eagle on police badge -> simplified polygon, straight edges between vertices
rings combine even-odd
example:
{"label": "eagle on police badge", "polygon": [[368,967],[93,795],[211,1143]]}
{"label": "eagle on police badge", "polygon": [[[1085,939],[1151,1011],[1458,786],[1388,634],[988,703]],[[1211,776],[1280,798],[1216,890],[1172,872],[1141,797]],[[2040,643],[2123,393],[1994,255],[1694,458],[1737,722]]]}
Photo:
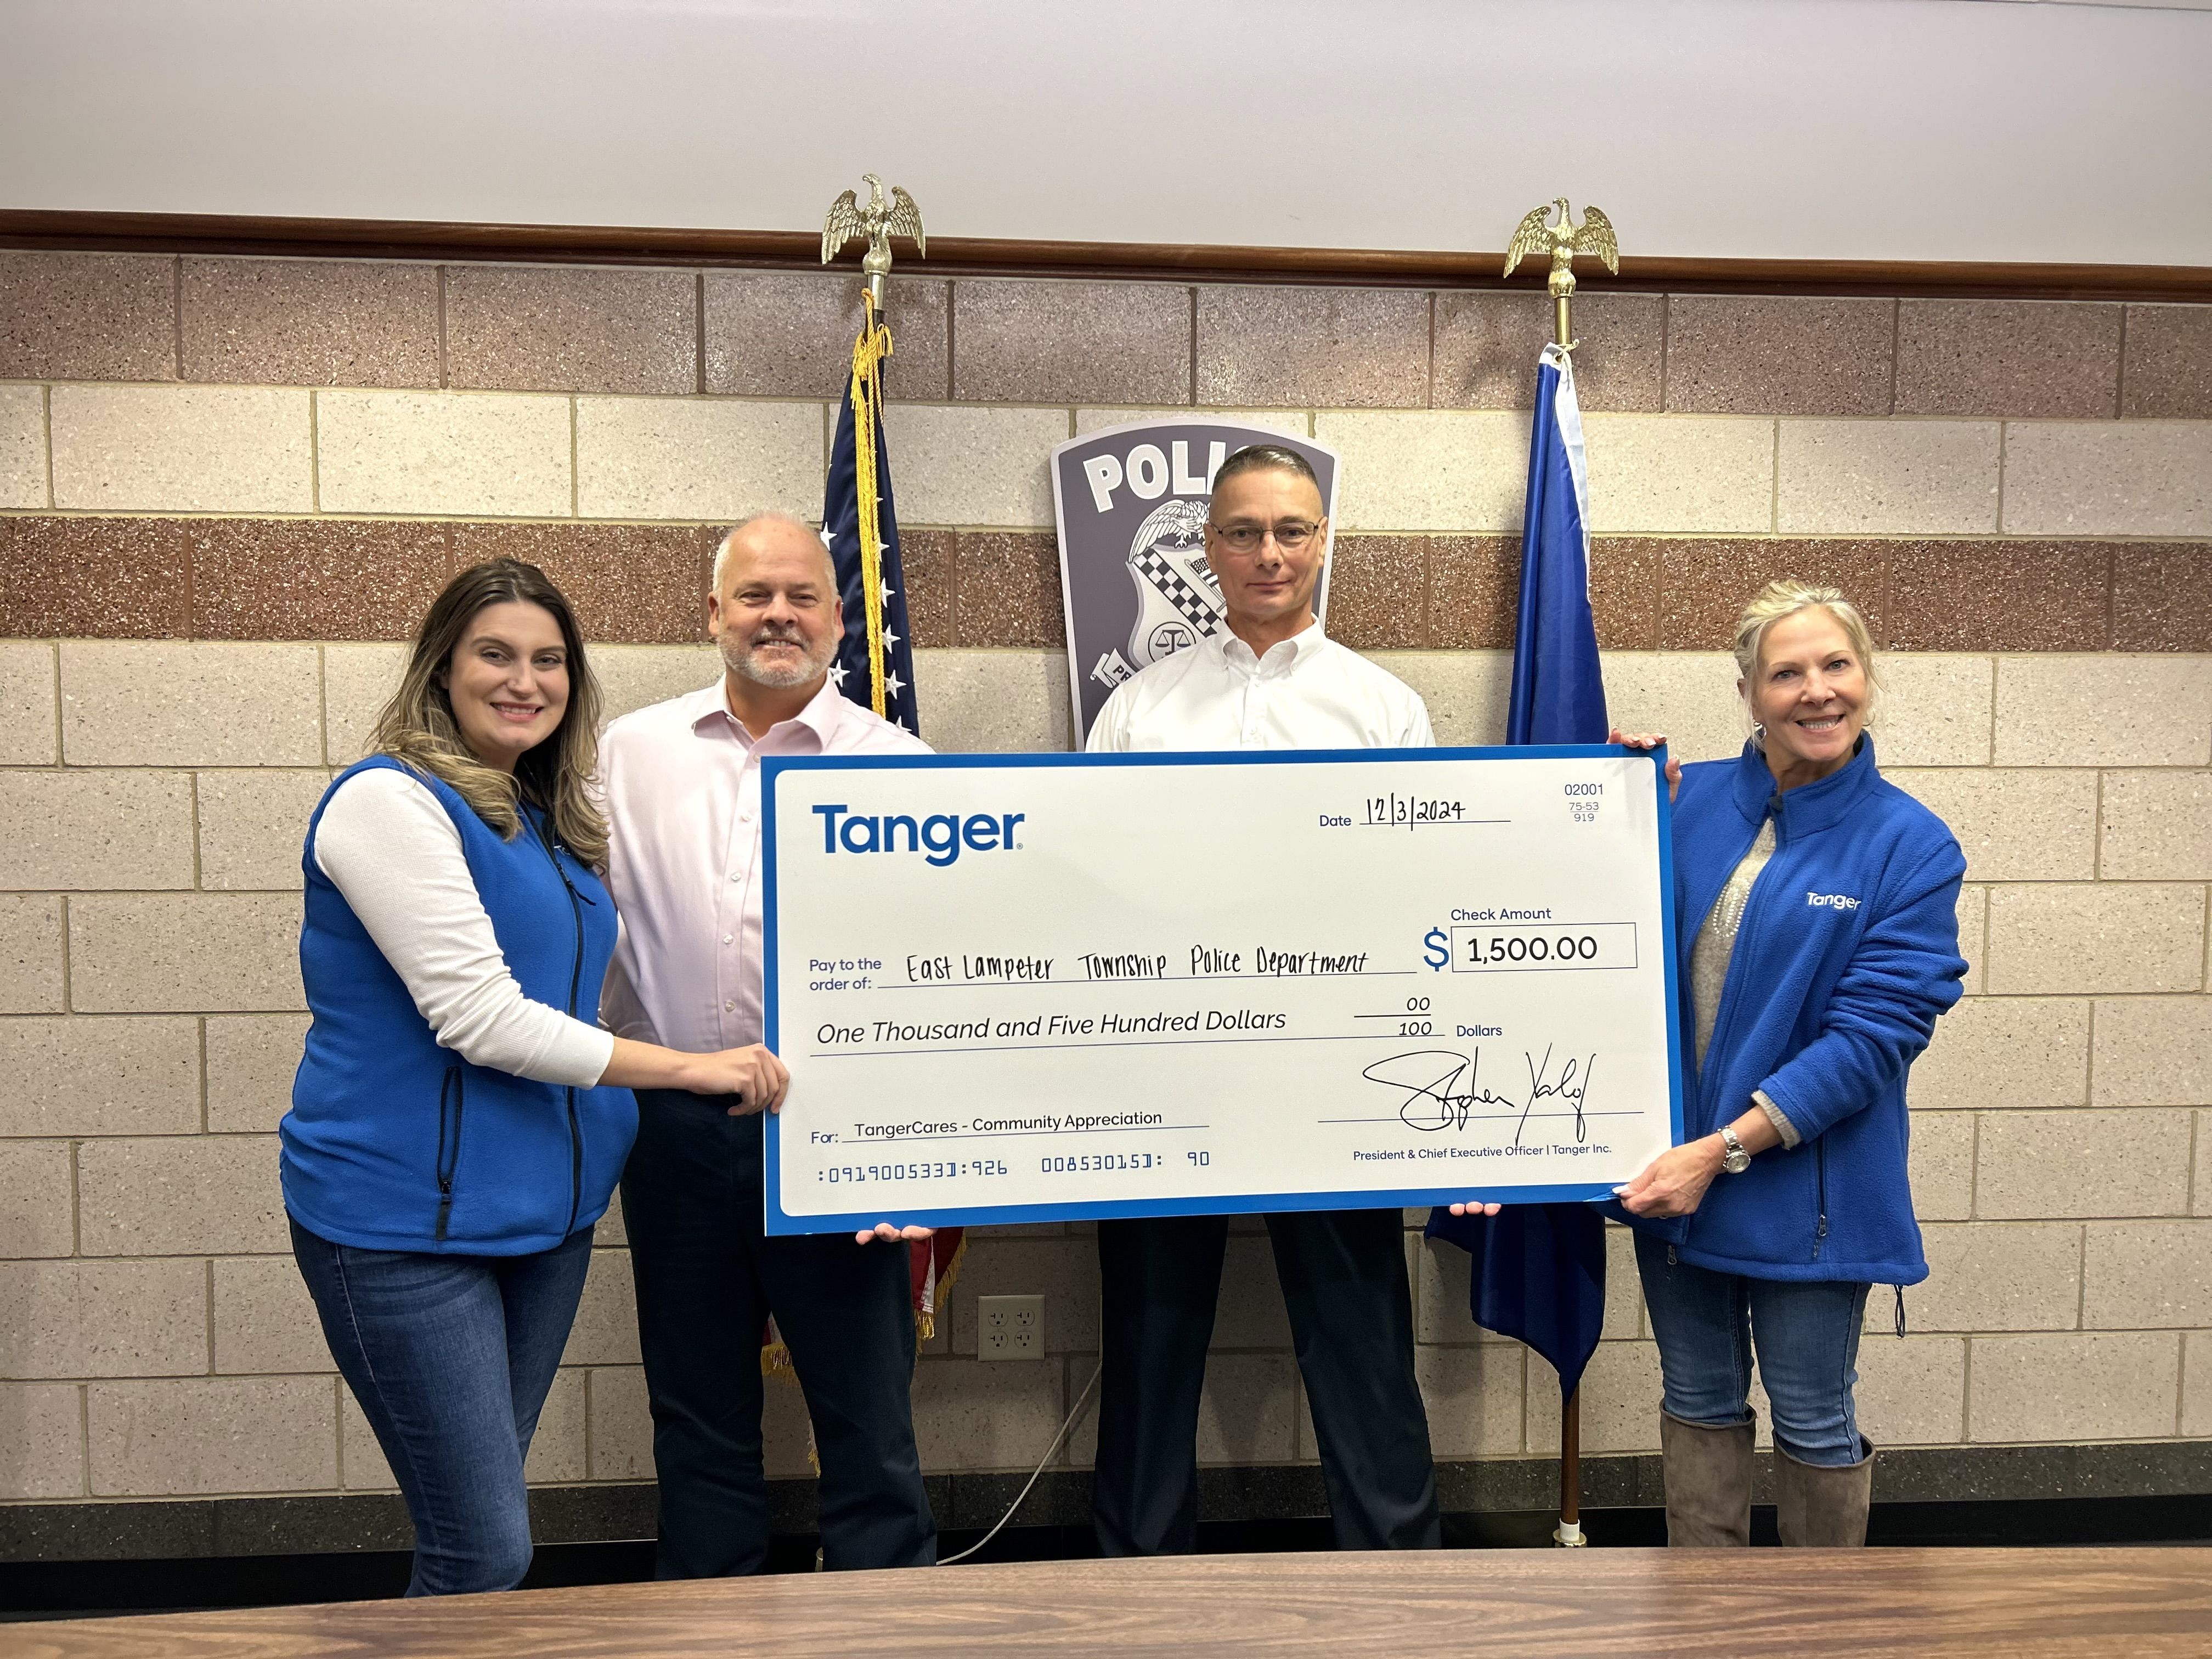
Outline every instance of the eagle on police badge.
{"label": "eagle on police badge", "polygon": [[1188,647],[1215,630],[1224,612],[1217,580],[1206,560],[1203,537],[1208,507],[1203,501],[1171,498],[1151,513],[1138,527],[1127,556],[1127,568],[1137,594],[1138,615],[1128,640],[1129,661],[1139,670]]}

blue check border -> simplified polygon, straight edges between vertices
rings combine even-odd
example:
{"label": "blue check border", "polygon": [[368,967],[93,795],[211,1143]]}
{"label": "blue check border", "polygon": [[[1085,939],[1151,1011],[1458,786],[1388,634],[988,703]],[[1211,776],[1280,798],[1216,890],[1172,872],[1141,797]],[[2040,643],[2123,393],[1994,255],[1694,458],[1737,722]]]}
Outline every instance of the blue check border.
{"label": "blue check border", "polygon": [[[1399,764],[1500,759],[1648,758],[1655,767],[1672,1140],[1682,1142],[1684,1109],[1670,802],[1665,783],[1666,749],[1637,750],[1617,744],[1506,746],[1091,754],[908,754],[769,757],[763,762],[764,1031],[768,1047],[780,1053],[777,787],[781,776],[793,772],[1247,765]],[[1375,1191],[1253,1194],[1037,1205],[936,1206],[891,1215],[869,1211],[827,1215],[792,1216],[781,1206],[781,1118],[770,1115],[765,1126],[764,1230],[769,1237],[856,1231],[884,1220],[935,1227],[1030,1224],[1160,1215],[1223,1214],[1362,1208],[1425,1207],[1474,1198],[1501,1203],[1605,1201],[1614,1195],[1609,1184],[1582,1183],[1501,1187],[1436,1186]]]}

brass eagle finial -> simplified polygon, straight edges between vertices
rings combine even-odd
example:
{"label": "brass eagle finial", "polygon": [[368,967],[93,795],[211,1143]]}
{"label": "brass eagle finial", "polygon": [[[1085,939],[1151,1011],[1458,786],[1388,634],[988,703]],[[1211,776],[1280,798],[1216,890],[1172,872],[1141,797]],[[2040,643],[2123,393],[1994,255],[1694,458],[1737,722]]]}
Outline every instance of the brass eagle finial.
{"label": "brass eagle finial", "polygon": [[859,203],[855,191],[848,189],[831,205],[823,229],[822,262],[828,264],[854,236],[866,236],[868,246],[861,263],[871,299],[878,313],[883,309],[884,284],[892,263],[889,238],[899,234],[913,239],[918,255],[927,257],[923,223],[914,199],[902,187],[893,185],[887,201],[881,179],[871,173],[861,177],[870,187],[870,198],[865,206]]}
{"label": "brass eagle finial", "polygon": [[[1596,257],[1611,274],[1619,274],[1619,255],[1613,225],[1601,210],[1587,205],[1582,225],[1573,226],[1568,200],[1561,197],[1524,215],[1509,243],[1503,275],[1510,276],[1523,257],[1547,252],[1551,261],[1547,287],[1555,304],[1555,339],[1563,349],[1571,350],[1576,344],[1569,328],[1569,305],[1576,287],[1571,260],[1578,252]],[[1559,216],[1556,226],[1548,222],[1555,205]]]}

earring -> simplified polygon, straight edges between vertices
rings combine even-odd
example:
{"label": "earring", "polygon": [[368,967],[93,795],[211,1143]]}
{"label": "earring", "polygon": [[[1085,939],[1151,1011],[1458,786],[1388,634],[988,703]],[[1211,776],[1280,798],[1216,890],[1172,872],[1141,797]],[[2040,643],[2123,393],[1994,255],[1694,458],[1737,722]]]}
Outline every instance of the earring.
{"label": "earring", "polygon": [[1753,721],[1751,730],[1753,741],[1763,746],[1767,734],[1763,722]]}

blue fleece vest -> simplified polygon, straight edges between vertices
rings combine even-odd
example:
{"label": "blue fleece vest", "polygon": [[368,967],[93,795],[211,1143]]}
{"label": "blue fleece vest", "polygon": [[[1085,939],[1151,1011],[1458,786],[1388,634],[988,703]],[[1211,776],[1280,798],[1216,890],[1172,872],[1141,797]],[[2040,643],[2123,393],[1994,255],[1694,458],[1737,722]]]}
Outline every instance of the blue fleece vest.
{"label": "blue fleece vest", "polygon": [[1770,815],[1776,820],[1776,850],[1751,890],[1734,946],[1705,1065],[1686,1085],[1685,1137],[1709,1135],[1751,1109],[1753,1091],[1763,1090],[1803,1137],[1799,1147],[1759,1153],[1742,1175],[1718,1174],[1694,1215],[1661,1221],[1617,1216],[1674,1246],[1685,1261],[1759,1279],[1918,1284],[1928,1273],[1908,1186],[1907,1068],[1929,1042],[1937,1018],[1957,1001],[1966,965],[1958,952],[1956,906],[1966,861],[1949,829],[1927,808],[1879,776],[1870,738],[1851,760],[1831,776],[1778,796],[1764,757],[1749,744],[1737,760],[1686,766],[1673,818],[1681,1052],[1690,1065],[1695,1054],[1691,957],[1695,939],[1726,882]]}
{"label": "blue fleece vest", "polygon": [[311,817],[302,860],[307,888],[300,958],[312,1020],[289,1112],[279,1126],[283,1188],[288,1212],[313,1234],[356,1248],[444,1254],[515,1255],[549,1249],[603,1214],[636,1131],[636,1103],[628,1089],[568,1088],[473,1065],[439,1045],[405,987],[314,857],[315,836],[331,794],[358,771],[392,767],[426,784],[450,815],[507,965],[526,996],[592,1023],[617,930],[613,902],[598,878],[555,841],[541,812],[526,808],[524,830],[510,842],[486,824],[450,787],[380,755],[341,773]]}

